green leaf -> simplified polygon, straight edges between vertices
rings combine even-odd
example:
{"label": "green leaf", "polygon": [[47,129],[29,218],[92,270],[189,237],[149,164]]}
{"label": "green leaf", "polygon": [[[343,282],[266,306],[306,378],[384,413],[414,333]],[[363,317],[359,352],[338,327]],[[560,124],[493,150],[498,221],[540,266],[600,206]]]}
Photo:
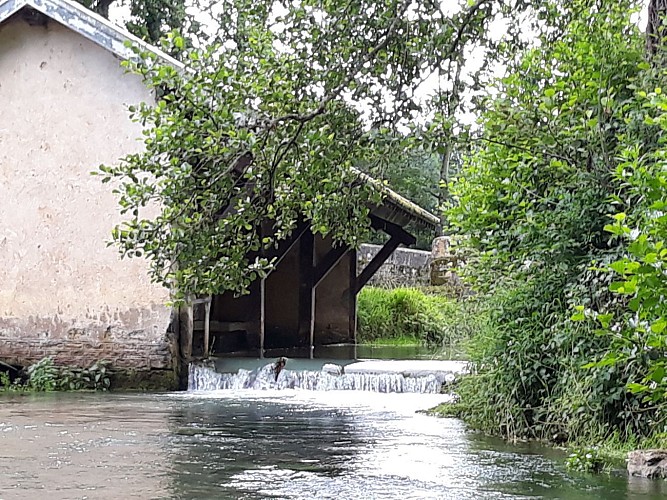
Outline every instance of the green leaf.
{"label": "green leaf", "polygon": [[660,319],[651,324],[650,330],[654,333],[662,333],[667,325],[667,321],[665,319],[661,318]]}
{"label": "green leaf", "polygon": [[628,383],[627,385],[627,389],[633,394],[639,394],[648,390],[648,386],[642,384],[634,383]]}
{"label": "green leaf", "polygon": [[654,369],[651,375],[651,379],[655,382],[660,384],[663,380],[665,376],[665,370],[664,366],[660,365],[659,365],[654,368]]}

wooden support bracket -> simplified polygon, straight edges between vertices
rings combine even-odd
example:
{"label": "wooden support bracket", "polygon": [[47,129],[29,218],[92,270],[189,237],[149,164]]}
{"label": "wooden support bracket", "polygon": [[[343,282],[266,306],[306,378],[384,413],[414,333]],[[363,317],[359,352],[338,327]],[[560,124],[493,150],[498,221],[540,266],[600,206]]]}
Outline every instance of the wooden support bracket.
{"label": "wooden support bracket", "polygon": [[273,247],[262,252],[262,256],[267,258],[270,260],[274,258],[276,259],[274,266],[277,266],[280,262],[306,232],[309,228],[309,224],[301,220],[288,239],[280,241],[277,247]]}
{"label": "wooden support bracket", "polygon": [[348,252],[348,248],[343,245],[331,249],[316,266],[314,272],[314,288],[316,288],[328,275],[331,271],[345,256]]}
{"label": "wooden support bracket", "polygon": [[355,295],[360,291],[379,269],[394,251],[399,246],[401,242],[398,238],[391,237],[374,257],[366,266],[359,275],[356,280],[354,291]]}
{"label": "wooden support bracket", "polygon": [[361,290],[400,244],[411,245],[416,242],[416,238],[401,227],[371,214],[371,226],[377,230],[381,230],[391,236],[390,238],[370,262],[365,267],[357,278],[353,288],[355,295]]}

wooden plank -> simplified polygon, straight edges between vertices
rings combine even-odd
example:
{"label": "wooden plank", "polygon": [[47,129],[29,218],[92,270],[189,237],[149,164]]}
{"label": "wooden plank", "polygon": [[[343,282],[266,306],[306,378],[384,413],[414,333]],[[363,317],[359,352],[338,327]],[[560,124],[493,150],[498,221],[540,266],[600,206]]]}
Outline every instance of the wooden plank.
{"label": "wooden plank", "polygon": [[[209,322],[210,334],[228,333],[236,331],[248,331],[257,327],[258,321],[219,321],[213,320]],[[201,320],[194,322],[194,330],[205,330],[205,321]]]}
{"label": "wooden plank", "polygon": [[299,282],[298,337],[302,342],[306,339],[310,348],[312,357],[314,335],[314,313],[315,299],[314,276],[314,260],[315,256],[314,247],[314,236],[310,231],[306,231],[302,235],[299,241]]}
{"label": "wooden plank", "polygon": [[313,286],[316,288],[327,276],[336,265],[348,254],[348,248],[343,245],[335,248],[331,248],[329,251],[317,265],[314,272],[314,282]]}

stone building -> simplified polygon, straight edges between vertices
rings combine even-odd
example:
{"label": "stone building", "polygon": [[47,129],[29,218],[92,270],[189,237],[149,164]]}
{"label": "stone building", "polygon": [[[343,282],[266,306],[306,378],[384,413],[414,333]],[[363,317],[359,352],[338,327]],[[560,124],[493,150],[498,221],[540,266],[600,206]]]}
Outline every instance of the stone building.
{"label": "stone building", "polygon": [[[173,311],[165,305],[169,297],[168,290],[150,283],[147,263],[139,259],[121,260],[116,249],[107,245],[112,227],[120,220],[116,201],[109,188],[89,173],[101,164],[110,164],[141,146],[139,125],[129,121],[127,105],[153,99],[139,77],[125,73],[119,62],[130,54],[123,42],[142,43],[76,3],[65,0],[0,0],[0,360],[25,366],[47,355],[62,363],[87,366],[98,359],[107,359],[118,367],[173,372],[176,343],[169,331]],[[170,57],[151,49],[166,60]]]}
{"label": "stone building", "polygon": [[354,340],[356,293],[398,245],[415,241],[403,228],[409,222],[433,228],[438,219],[385,188],[385,203],[373,209],[373,226],[390,234],[390,240],[364,270],[357,272],[354,250],[332,248],[330,242],[316,238],[305,228],[281,248],[281,266],[265,280],[257,283],[250,298],[213,297],[175,312],[168,305],[169,291],[150,282],[147,262],[137,258],[121,260],[116,248],[107,246],[112,228],[122,219],[110,187],[89,173],[101,164],[112,164],[141,147],[141,127],[129,119],[127,105],[154,100],[138,76],[124,72],[119,61],[132,55],[125,42],[137,44],[176,66],[180,64],[71,0],[0,0],[0,361],[25,366],[49,355],[58,363],[84,366],[106,358],[119,370],[137,370],[142,377],[176,380],[177,371],[192,357],[207,355],[210,343],[223,353],[238,348],[261,348]]}

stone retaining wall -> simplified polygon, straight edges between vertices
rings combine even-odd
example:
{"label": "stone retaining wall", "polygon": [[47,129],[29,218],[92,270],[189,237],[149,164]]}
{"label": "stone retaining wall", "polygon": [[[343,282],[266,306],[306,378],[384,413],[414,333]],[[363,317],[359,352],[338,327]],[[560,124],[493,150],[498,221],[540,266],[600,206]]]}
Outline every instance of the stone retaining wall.
{"label": "stone retaining wall", "polygon": [[[430,284],[430,275],[429,265],[431,253],[427,251],[402,248],[397,248],[368,283],[371,286],[394,287],[403,287],[426,286]],[[358,252],[358,272],[363,269],[381,249],[381,245],[363,244]]]}

